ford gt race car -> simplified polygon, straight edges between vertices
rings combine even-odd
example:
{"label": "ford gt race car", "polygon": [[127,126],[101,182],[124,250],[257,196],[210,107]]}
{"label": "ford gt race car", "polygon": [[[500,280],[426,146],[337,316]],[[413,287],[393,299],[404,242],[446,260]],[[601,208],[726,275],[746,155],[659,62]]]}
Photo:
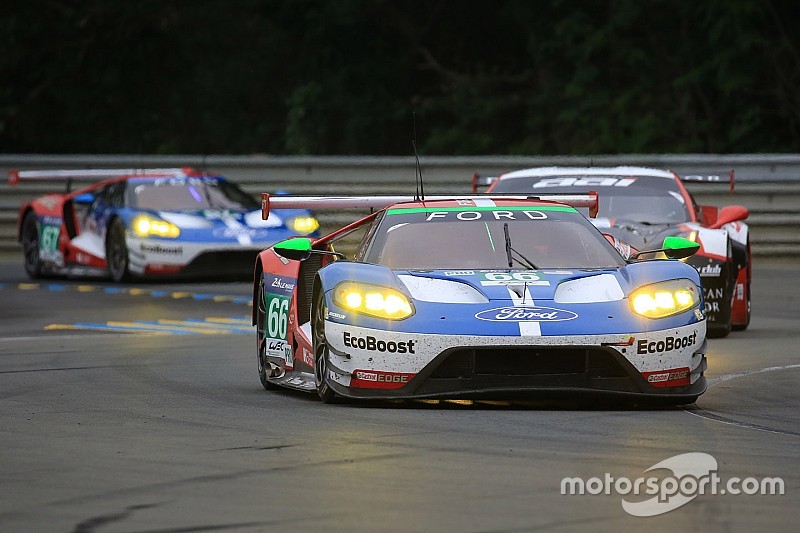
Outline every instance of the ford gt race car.
{"label": "ford gt race car", "polygon": [[262,221],[259,201],[222,176],[210,176],[190,168],[178,169],[114,170],[10,171],[9,182],[15,184],[22,180],[61,181],[96,179],[101,181],[73,192],[46,195],[23,204],[19,211],[18,238],[22,245],[26,272],[33,278],[50,274],[73,275],[77,274],[106,275],[118,282],[132,277],[170,275],[251,275],[253,258],[264,247],[294,235],[317,235],[318,222],[308,210],[288,210],[275,212]]}
{"label": "ford gt race car", "polygon": [[[264,219],[276,208],[371,208],[372,214],[318,239],[292,238],[260,252],[255,265],[253,295],[253,324],[256,328],[258,374],[266,390],[281,386],[317,393],[325,403],[340,396],[354,398],[502,398],[583,393],[640,398],[675,404],[690,403],[706,390],[706,321],[699,272],[684,262],[671,259],[640,260],[641,254],[626,259],[576,208],[597,209],[597,194],[567,195],[464,197],[429,197],[423,200],[400,197],[271,197],[265,194],[261,200]],[[681,259],[697,251],[699,244],[672,235],[647,252]],[[335,251],[332,244],[359,228],[366,231],[352,261]]]}
{"label": "ford gt race car", "polygon": [[[751,301],[750,285],[752,268],[748,225],[743,222],[750,212],[743,206],[699,206],[684,185],[684,181],[703,181],[713,183],[730,183],[733,191],[733,174],[718,176],[679,176],[673,172],[641,167],[550,167],[521,170],[482,180],[490,186],[486,193],[511,193],[538,194],[599,192],[600,201],[598,218],[592,219],[595,226],[618,240],[618,245],[643,250],[671,235],[686,237],[701,244],[700,251],[686,261],[698,270],[703,282],[709,336],[723,337],[732,330],[745,330],[750,323]],[[473,191],[481,178],[473,176]]]}

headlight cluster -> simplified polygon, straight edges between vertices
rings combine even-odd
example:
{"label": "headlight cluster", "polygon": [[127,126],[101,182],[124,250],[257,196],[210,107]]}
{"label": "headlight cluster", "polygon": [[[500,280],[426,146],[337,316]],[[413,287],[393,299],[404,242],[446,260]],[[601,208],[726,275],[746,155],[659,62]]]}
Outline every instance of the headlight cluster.
{"label": "headlight cluster", "polygon": [[311,234],[319,228],[319,223],[317,219],[313,217],[307,216],[309,217],[296,217],[291,221],[291,225],[294,230],[300,234]]}
{"label": "headlight cluster", "polygon": [[341,307],[356,312],[381,318],[399,320],[404,319],[412,315],[414,311],[411,304],[405,295],[396,290],[391,288],[353,282],[342,282],[334,288],[334,302]]}
{"label": "headlight cluster", "polygon": [[695,283],[688,279],[678,279],[653,284],[642,287],[631,293],[629,300],[633,311],[642,316],[650,318],[661,318],[671,316],[694,308],[700,302],[700,289]]}
{"label": "headlight cluster", "polygon": [[177,238],[180,234],[180,229],[172,223],[162,220],[143,215],[136,218],[133,222],[133,229],[137,236],[143,237],[154,236],[169,238]]}

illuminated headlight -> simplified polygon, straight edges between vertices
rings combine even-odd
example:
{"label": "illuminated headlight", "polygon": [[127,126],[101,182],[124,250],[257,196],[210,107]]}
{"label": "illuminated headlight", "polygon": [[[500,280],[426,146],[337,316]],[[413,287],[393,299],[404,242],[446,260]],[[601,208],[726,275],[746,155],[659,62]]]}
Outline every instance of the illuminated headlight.
{"label": "illuminated headlight", "polygon": [[353,282],[342,282],[334,288],[334,300],[340,307],[364,314],[382,318],[397,320],[404,319],[412,315],[414,311],[412,305],[404,294],[392,288]]}
{"label": "illuminated headlight", "polygon": [[650,318],[663,318],[684,312],[697,306],[700,300],[700,288],[689,279],[678,279],[653,284],[642,287],[631,293],[629,300],[631,307],[636,314]]}
{"label": "illuminated headlight", "polygon": [[319,223],[317,219],[313,217],[297,217],[291,220],[292,229],[297,232],[301,234],[309,234],[315,232],[319,227]]}
{"label": "illuminated headlight", "polygon": [[162,220],[143,215],[136,218],[133,222],[133,229],[137,236],[143,237],[152,236],[171,238],[177,238],[180,234],[180,229],[173,224]]}

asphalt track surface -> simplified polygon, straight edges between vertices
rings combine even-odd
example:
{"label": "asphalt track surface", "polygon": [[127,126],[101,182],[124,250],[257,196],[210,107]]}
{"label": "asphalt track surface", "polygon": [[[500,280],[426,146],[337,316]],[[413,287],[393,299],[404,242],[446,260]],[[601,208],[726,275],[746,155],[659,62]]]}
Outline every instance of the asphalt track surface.
{"label": "asphalt track surface", "polygon": [[[0,265],[0,531],[151,532],[218,531],[438,531],[477,532],[666,530],[761,531],[796,530],[800,515],[800,266],[755,264],[752,327],[709,344],[709,391],[694,406],[656,410],[612,408],[604,405],[421,403],[352,403],[328,406],[303,393],[263,391],[256,376],[253,332],[246,328],[248,283],[141,284],[116,286],[102,280],[44,280],[32,285],[17,262]],[[661,460],[694,451],[714,456],[721,479],[782,477],[785,495],[702,494],[671,512],[646,518],[629,516],[622,508],[620,494],[561,495],[563,477],[636,479]]]}

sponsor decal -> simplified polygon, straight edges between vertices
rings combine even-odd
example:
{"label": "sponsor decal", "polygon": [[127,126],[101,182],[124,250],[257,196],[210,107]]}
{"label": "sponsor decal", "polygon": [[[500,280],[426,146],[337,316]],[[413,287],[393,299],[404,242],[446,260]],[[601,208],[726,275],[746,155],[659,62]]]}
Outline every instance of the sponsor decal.
{"label": "sponsor decal", "polygon": [[168,247],[157,244],[144,243],[140,243],[140,251],[143,253],[150,253],[170,255],[183,255],[183,247]]}
{"label": "sponsor decal", "polygon": [[506,307],[490,309],[478,313],[474,316],[481,320],[500,322],[537,322],[542,321],[548,322],[573,320],[580,315],[571,311],[547,307],[531,306],[526,307]]}
{"label": "sponsor decal", "polygon": [[345,377],[340,374],[329,369],[328,371],[328,375],[329,379],[342,385],[347,386],[348,386],[347,379],[346,381]]}
{"label": "sponsor decal", "polygon": [[445,271],[444,274],[446,276],[471,276],[475,274],[476,273],[472,270],[458,270],[454,271]]}
{"label": "sponsor decal", "polygon": [[412,373],[400,373],[371,370],[354,370],[350,385],[351,387],[366,388],[372,388],[395,389],[402,387],[416,375]]}
{"label": "sponsor decal", "polygon": [[724,289],[720,287],[715,288],[703,287],[705,303],[705,310],[706,314],[715,314],[720,312],[720,302],[723,298],[724,293]]}
{"label": "sponsor decal", "polygon": [[705,317],[704,312],[699,309],[695,309],[694,312],[697,319],[698,320],[703,320]]}
{"label": "sponsor decal", "polygon": [[315,361],[312,352],[305,347],[303,347],[301,352],[302,360],[305,364],[313,368],[315,365]]}
{"label": "sponsor decal", "polygon": [[682,368],[672,369],[654,372],[643,372],[642,375],[650,384],[656,387],[667,387],[684,386],[690,384],[690,370],[687,366]]}
{"label": "sponsor decal", "polygon": [[281,276],[273,276],[271,283],[269,285],[269,292],[280,293],[287,296],[291,296],[293,290],[296,282],[296,280],[292,278],[285,278]]}
{"label": "sponsor decal", "polygon": [[740,283],[736,283],[736,299],[742,301],[740,300],[744,300],[744,284]]}
{"label": "sponsor decal", "polygon": [[604,186],[627,187],[633,184],[637,179],[632,177],[621,178],[597,176],[595,177],[565,177],[542,179],[534,184],[532,188],[557,187],[582,186]]}
{"label": "sponsor decal", "polygon": [[669,336],[662,340],[657,341],[639,340],[637,343],[637,354],[649,354],[660,353],[685,348],[695,344],[697,337],[696,331],[691,334],[683,337],[675,337]]}
{"label": "sponsor decal", "polygon": [[413,340],[403,341],[388,341],[380,340],[372,336],[358,337],[354,336],[347,332],[343,332],[343,342],[345,346],[362,350],[393,353],[408,353],[412,354],[416,353],[414,347],[417,342]]}
{"label": "sponsor decal", "polygon": [[325,311],[324,315],[325,319],[326,319],[332,318],[340,320],[344,320],[346,319],[346,315],[334,312],[326,308]]}
{"label": "sponsor decal", "polygon": [[710,264],[704,266],[697,269],[701,277],[719,277],[721,273],[721,266],[718,264]]}
{"label": "sponsor decal", "polygon": [[265,273],[264,278],[265,289],[264,294],[264,304],[266,311],[266,339],[268,343],[276,341],[281,343],[282,351],[276,350],[270,355],[283,356],[288,366],[292,364],[292,347],[287,343],[288,321],[291,298],[297,279]]}
{"label": "sponsor decal", "polygon": [[542,274],[534,271],[524,271],[520,272],[482,272],[477,276],[482,286],[514,285],[525,284],[535,286],[549,286],[550,282],[546,280]]}
{"label": "sponsor decal", "polygon": [[292,349],[288,343],[281,340],[267,339],[266,351],[268,355],[283,358],[287,366],[291,368],[293,366]]}
{"label": "sponsor decal", "polygon": [[434,211],[427,214],[426,221],[449,220],[469,221],[490,219],[491,220],[525,220],[548,219],[547,215],[543,211],[537,210],[514,210],[510,209],[497,209],[489,211],[475,210],[449,211]]}

